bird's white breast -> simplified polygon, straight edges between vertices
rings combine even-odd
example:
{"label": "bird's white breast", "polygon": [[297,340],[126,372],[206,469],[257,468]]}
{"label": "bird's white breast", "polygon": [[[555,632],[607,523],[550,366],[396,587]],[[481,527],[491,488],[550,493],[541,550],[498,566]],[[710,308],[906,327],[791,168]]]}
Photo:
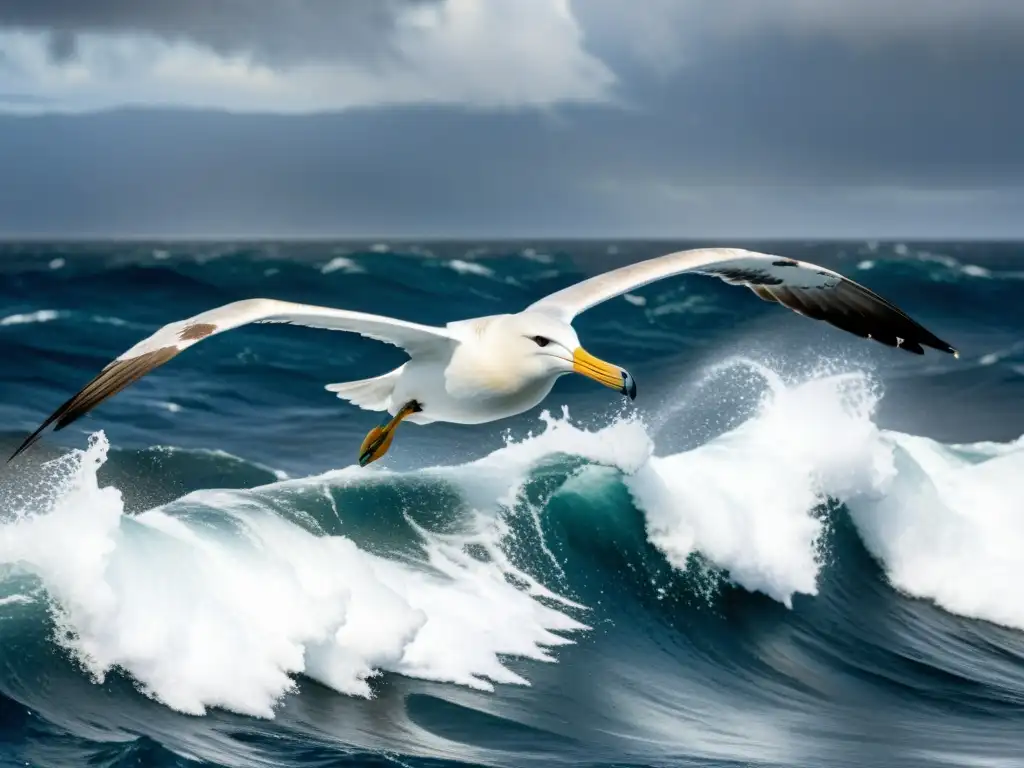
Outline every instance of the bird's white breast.
{"label": "bird's white breast", "polygon": [[491,343],[480,335],[471,334],[444,356],[412,359],[406,365],[392,399],[394,409],[413,399],[421,403],[423,411],[418,421],[443,421],[468,424],[483,423],[518,414],[539,404],[550,391],[557,376],[536,378],[515,364],[515,359],[503,353],[501,346]]}

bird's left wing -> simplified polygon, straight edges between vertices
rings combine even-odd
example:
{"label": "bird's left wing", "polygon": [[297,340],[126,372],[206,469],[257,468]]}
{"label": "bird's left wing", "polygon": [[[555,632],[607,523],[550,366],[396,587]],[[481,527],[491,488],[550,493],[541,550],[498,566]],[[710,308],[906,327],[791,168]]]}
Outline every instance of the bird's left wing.
{"label": "bird's left wing", "polygon": [[851,333],[921,355],[925,346],[956,355],[955,349],[923,327],[893,304],[857,283],[833,271],[806,262],[738,249],[709,248],[676,252],[606,272],[556,292],[534,303],[528,310],[551,313],[568,323],[580,313],[604,301],[660,279],[688,272],[715,276],[730,284],[746,286],[764,300],[776,302],[800,314],[823,321]]}
{"label": "bird's left wing", "polygon": [[411,355],[426,354],[458,342],[457,337],[444,328],[422,325],[388,317],[346,310],[267,299],[248,299],[221,306],[187,319],[170,323],[135,345],[106,366],[96,377],[45,420],[42,425],[23,442],[9,461],[32,445],[52,423],[57,431],[67,426],[107,399],[191,346],[211,336],[252,323],[280,323],[351,332],[400,347]]}

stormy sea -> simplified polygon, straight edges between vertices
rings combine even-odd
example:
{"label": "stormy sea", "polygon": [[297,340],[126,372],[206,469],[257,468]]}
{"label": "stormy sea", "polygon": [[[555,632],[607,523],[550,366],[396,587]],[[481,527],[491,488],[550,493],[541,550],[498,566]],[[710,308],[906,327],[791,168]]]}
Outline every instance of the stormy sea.
{"label": "stormy sea", "polygon": [[[631,370],[640,392],[633,403],[583,377],[563,377],[541,407],[513,419],[480,426],[403,425],[385,459],[362,469],[355,461],[362,438],[382,417],[337,399],[324,385],[385,373],[405,359],[401,350],[349,334],[289,326],[252,325],[205,340],[0,470],[0,764],[15,766],[780,766],[1021,766],[1024,759],[1024,245],[1010,243],[719,242],[815,262],[844,273],[895,303],[962,353],[909,355],[801,317],[712,278],[690,275],[653,284],[581,314],[574,325],[588,351]],[[700,242],[584,242],[10,243],[0,246],[0,447],[5,455],[112,359],[164,324],[237,299],[259,296],[342,307],[429,323],[507,312],[599,271]]]}

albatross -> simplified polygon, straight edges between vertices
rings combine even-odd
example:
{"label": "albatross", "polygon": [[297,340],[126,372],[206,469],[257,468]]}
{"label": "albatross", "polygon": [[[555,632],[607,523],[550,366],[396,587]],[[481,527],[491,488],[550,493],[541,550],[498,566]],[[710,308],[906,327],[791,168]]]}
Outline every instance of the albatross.
{"label": "albatross", "polygon": [[533,408],[546,398],[559,376],[578,373],[635,400],[637,385],[629,372],[584,350],[571,323],[581,311],[655,281],[685,273],[714,276],[732,285],[745,286],[763,300],[778,303],[802,315],[828,323],[852,334],[920,355],[926,347],[958,356],[957,351],[888,301],[850,279],[815,264],[740,249],[710,248],[675,252],[605,272],[548,295],[520,312],[453,321],[439,327],[355,311],[260,298],[237,301],[164,326],[123,353],[43,422],[12,455],[9,462],[35,443],[52,424],[56,431],[68,426],[109,398],[195,344],[214,335],[252,323],[281,323],[356,333],[403,349],[410,359],[394,370],[371,378],[325,385],[327,390],[361,409],[386,412],[391,418],[368,433],[358,452],[358,464],[365,466],[386,454],[400,422],[478,424],[504,419]]}

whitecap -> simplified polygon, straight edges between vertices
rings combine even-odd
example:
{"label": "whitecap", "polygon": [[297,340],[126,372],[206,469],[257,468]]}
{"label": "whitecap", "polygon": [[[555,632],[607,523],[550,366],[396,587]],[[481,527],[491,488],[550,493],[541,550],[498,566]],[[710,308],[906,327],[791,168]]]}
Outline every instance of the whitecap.
{"label": "whitecap", "polygon": [[979,457],[969,449],[944,446],[926,438],[887,432],[886,441],[893,446],[898,479],[885,495],[852,499],[848,505],[865,545],[884,565],[892,585],[909,595],[930,600],[948,611],[1024,630],[1024,607],[1017,590],[1024,577],[1024,524],[1019,501],[1024,493],[1024,442],[1018,441]]}
{"label": "whitecap", "polygon": [[27,313],[13,314],[0,319],[0,326],[6,326],[49,322],[62,317],[64,313],[57,310],[47,309]]}
{"label": "whitecap", "polygon": [[[566,636],[587,626],[537,598],[553,595],[523,573],[513,585],[507,575],[517,573],[496,545],[503,530],[496,518],[474,532],[474,542],[489,545],[495,556],[486,563],[464,552],[464,542],[421,530],[422,562],[412,563],[368,553],[344,536],[321,536],[279,516],[249,491],[201,491],[135,516],[125,515],[120,491],[99,485],[97,474],[109,447],[101,433],[92,437],[88,450],[73,452],[54,464],[52,484],[37,498],[7,512],[0,530],[0,564],[15,564],[38,577],[53,603],[56,626],[54,636],[98,682],[115,668],[130,674],[145,693],[179,711],[198,715],[215,706],[254,716],[271,717],[280,698],[294,689],[296,675],[304,674],[340,692],[355,696],[371,696],[369,680],[383,670],[490,691],[495,683],[526,684],[527,680],[504,663],[507,656],[553,662],[552,649],[572,641]],[[189,510],[209,510],[202,522],[191,522]],[[366,472],[350,481],[376,481]],[[210,526],[211,514],[229,525]],[[276,486],[265,486],[259,494],[273,493]]]}
{"label": "whitecap", "polygon": [[93,315],[89,319],[95,323],[115,326],[120,327],[126,327],[134,324],[120,318],[112,316]]}
{"label": "whitecap", "polygon": [[626,483],[646,516],[649,539],[676,568],[686,569],[690,555],[699,552],[711,563],[727,571],[732,580],[750,591],[760,591],[789,606],[795,593],[816,594],[823,525],[817,508],[829,496],[842,498],[880,486],[891,477],[891,457],[870,417],[875,400],[866,377],[847,375],[814,379],[798,386],[786,386],[772,375],[762,377],[771,385],[756,417],[698,449],[654,459]]}
{"label": "whitecap", "polygon": [[[937,264],[951,271],[971,277],[984,279],[993,278],[994,274],[986,268],[972,264],[965,264],[953,257],[944,254],[925,251],[918,251],[916,255],[919,260],[928,263]],[[1012,279],[1018,277],[1017,273],[1004,272],[997,275],[1002,278]]]}
{"label": "whitecap", "polygon": [[987,278],[992,276],[992,274],[988,269],[972,264],[965,264],[962,268],[963,273],[972,277]]}
{"label": "whitecap", "polygon": [[352,274],[361,273],[365,271],[359,264],[349,257],[342,256],[338,256],[333,258],[321,267],[320,271],[324,274],[329,274],[333,272],[340,271],[347,274]]}
{"label": "whitecap", "polygon": [[522,257],[539,263],[548,264],[554,260],[551,255],[538,251],[532,248],[526,248],[519,252]]}
{"label": "whitecap", "polygon": [[466,275],[470,274],[485,277],[493,277],[495,273],[491,269],[477,262],[466,261],[458,259],[454,259],[443,263],[447,267],[462,275]]}
{"label": "whitecap", "polygon": [[679,314],[708,314],[722,311],[708,297],[697,295],[687,295],[682,300],[660,303],[646,310],[649,317],[655,317]]}
{"label": "whitecap", "polygon": [[763,370],[768,389],[758,413],[741,426],[691,451],[652,459],[626,481],[646,518],[649,538],[677,568],[687,568],[690,554],[698,552],[748,591],[760,591],[789,606],[795,593],[815,595],[821,564],[822,540],[826,532],[820,511],[830,498],[845,503],[867,549],[879,560],[893,586],[909,595],[932,601],[947,611],[1024,630],[1024,607],[1014,586],[1024,581],[1024,522],[1018,503],[1024,492],[1024,437],[1010,442],[947,446],[924,437],[879,429],[872,418],[880,395],[867,376],[856,374],[827,376],[792,385]]}

